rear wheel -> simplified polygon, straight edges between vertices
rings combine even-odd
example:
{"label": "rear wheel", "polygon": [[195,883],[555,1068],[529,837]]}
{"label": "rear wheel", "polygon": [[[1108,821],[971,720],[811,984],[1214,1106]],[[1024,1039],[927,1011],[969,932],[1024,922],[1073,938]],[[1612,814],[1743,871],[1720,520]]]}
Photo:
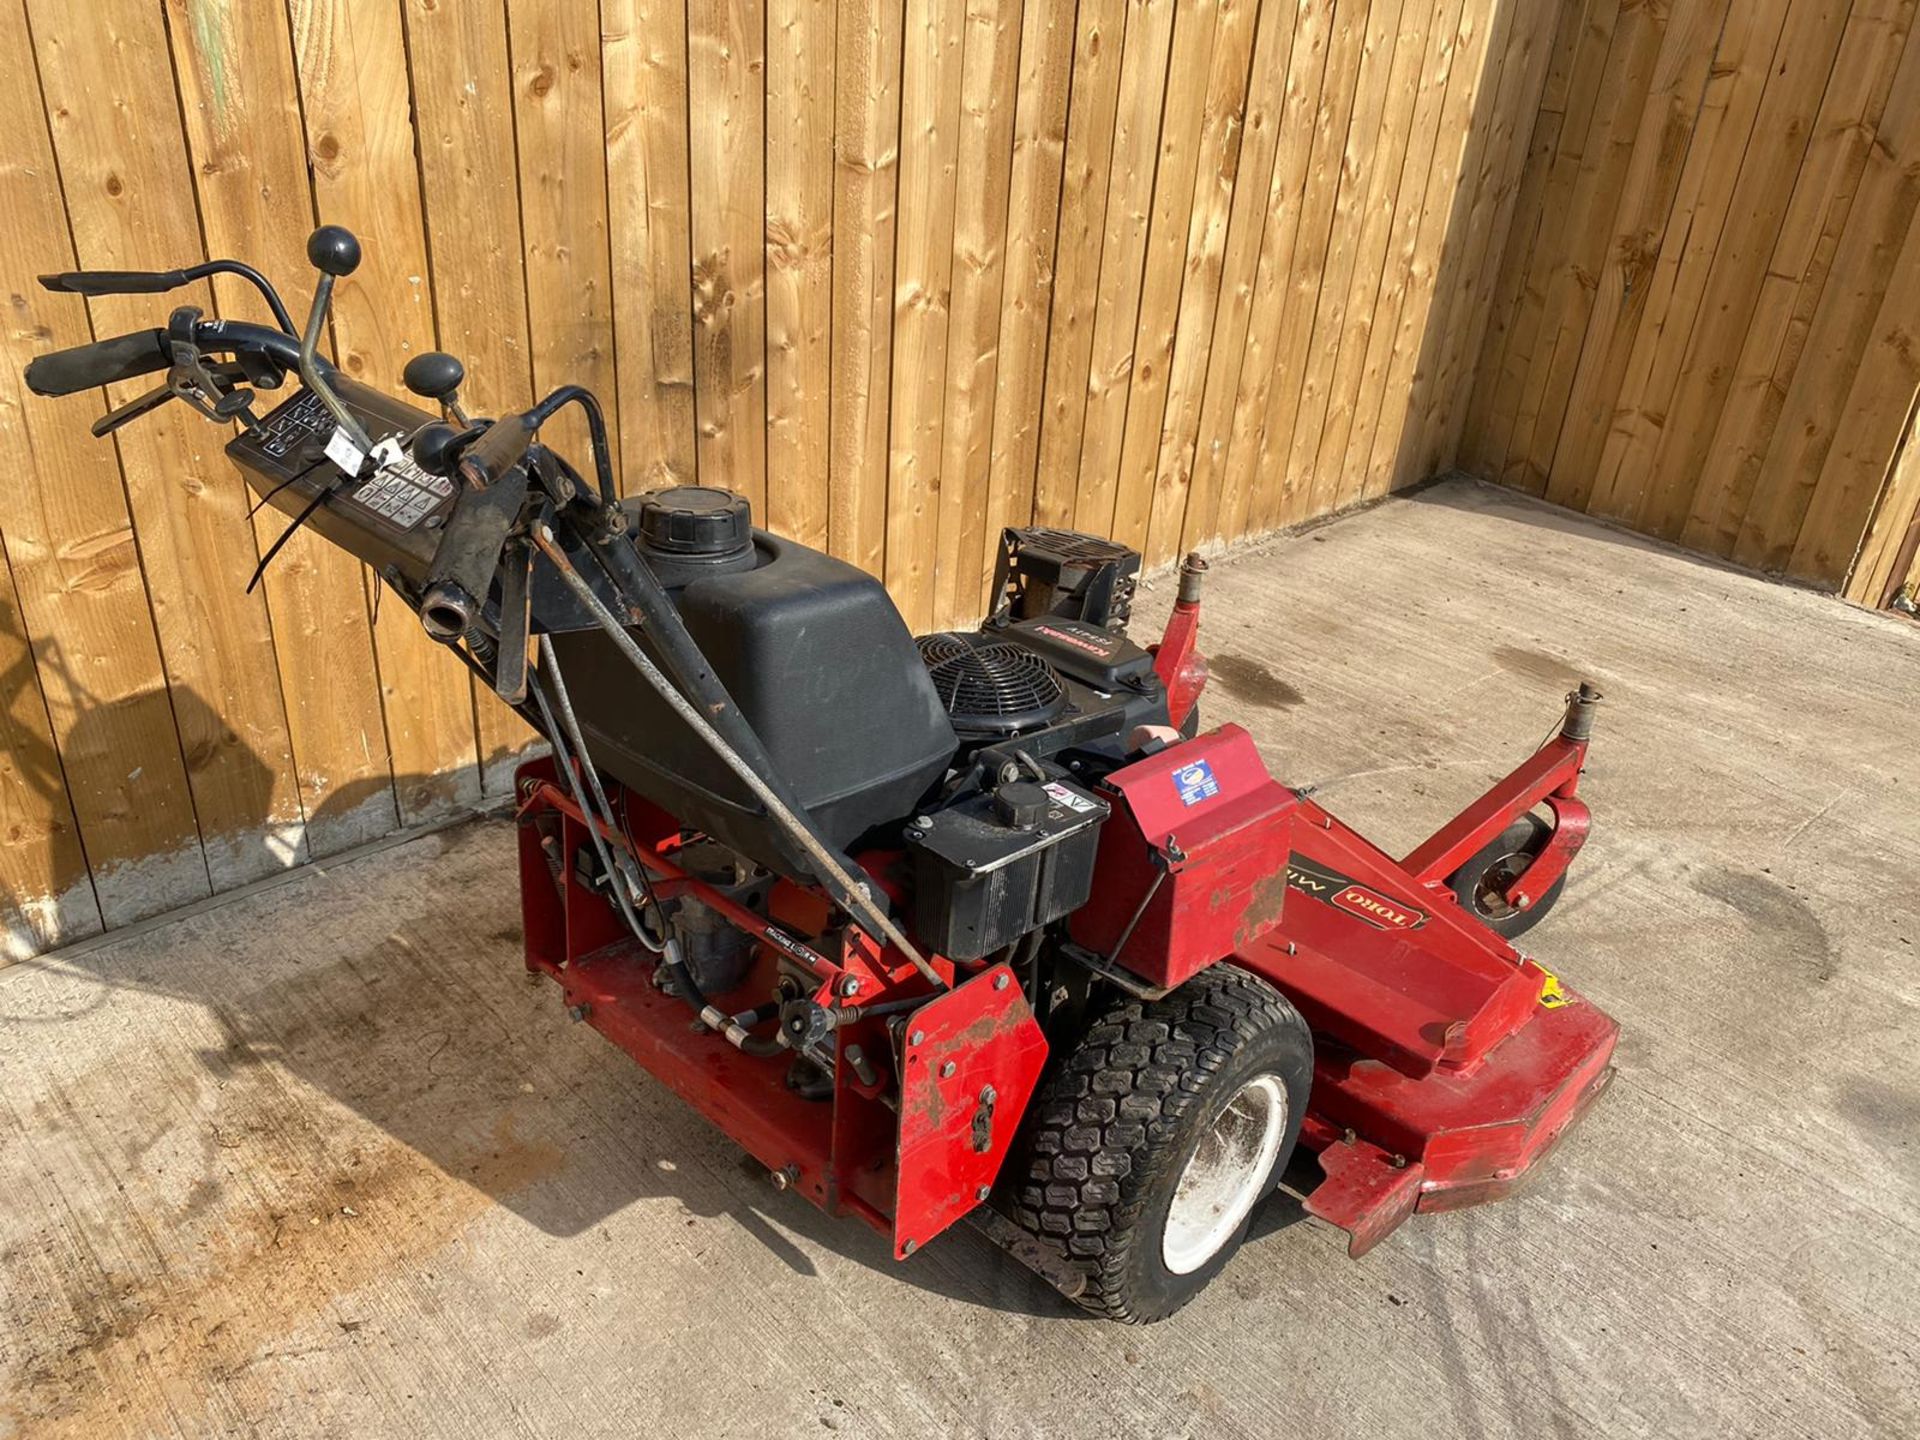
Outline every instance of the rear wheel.
{"label": "rear wheel", "polygon": [[1156,1002],[1121,996],[1101,1015],[1044,1086],[1012,1164],[1001,1206],[1017,1224],[1058,1254],[1083,1287],[1072,1299],[1095,1314],[1135,1324],[1164,1319],[1189,1301],[1222,1269],[1244,1238],[1252,1213],[1273,1189],[1298,1138],[1311,1082],[1311,1033],[1288,1001],[1272,986],[1236,966],[1220,963]]}
{"label": "rear wheel", "polygon": [[1521,815],[1497,837],[1449,877],[1449,886],[1462,906],[1503,938],[1514,938],[1535,926],[1560,898],[1568,878],[1564,872],[1542,896],[1524,910],[1512,906],[1504,895],[1544,850],[1553,833],[1553,827],[1534,814]]}

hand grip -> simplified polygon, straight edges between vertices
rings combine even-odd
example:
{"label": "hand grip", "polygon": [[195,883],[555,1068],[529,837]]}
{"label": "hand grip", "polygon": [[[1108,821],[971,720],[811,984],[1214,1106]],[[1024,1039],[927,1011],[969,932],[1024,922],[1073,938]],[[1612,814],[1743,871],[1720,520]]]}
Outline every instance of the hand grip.
{"label": "hand grip", "polygon": [[63,396],[166,369],[172,359],[165,332],[157,327],[41,355],[29,363],[25,371],[26,384],[33,393],[46,396]]}
{"label": "hand grip", "polygon": [[154,272],[99,270],[39,275],[39,283],[48,290],[93,297],[111,295],[167,293],[188,283],[189,277],[185,271]]}
{"label": "hand grip", "polygon": [[460,451],[459,472],[470,485],[484,489],[496,483],[524,458],[533,439],[534,429],[526,414],[513,414],[499,419]]}

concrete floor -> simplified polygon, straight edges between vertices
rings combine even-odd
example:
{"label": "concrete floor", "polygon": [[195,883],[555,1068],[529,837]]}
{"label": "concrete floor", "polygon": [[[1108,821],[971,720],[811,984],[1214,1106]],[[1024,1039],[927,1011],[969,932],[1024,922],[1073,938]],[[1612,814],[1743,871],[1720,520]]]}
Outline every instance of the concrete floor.
{"label": "concrete floor", "polygon": [[964,1228],[896,1267],[877,1236],[777,1193],[729,1146],[520,972],[509,828],[482,823],[302,874],[266,892],[0,975],[0,1433],[27,1435],[374,1435],[1824,1436],[1920,1434],[1920,885],[1920,772],[1913,755],[1920,630],[1716,568],[1489,489],[1456,483],[1235,555],[1216,568],[1204,638],[1216,671],[1208,715],[1249,725],[1283,779],[1318,782],[1327,802],[1391,849],[1407,848],[1542,738],[1576,674],[1608,690],[1588,781],[1596,835],[1534,951],[1624,1024],[1617,1083],[1526,1194],[1476,1211],[1418,1218],[1360,1263],[1282,1196],[1223,1279],[1173,1322],[1141,1331],[1088,1322]]}

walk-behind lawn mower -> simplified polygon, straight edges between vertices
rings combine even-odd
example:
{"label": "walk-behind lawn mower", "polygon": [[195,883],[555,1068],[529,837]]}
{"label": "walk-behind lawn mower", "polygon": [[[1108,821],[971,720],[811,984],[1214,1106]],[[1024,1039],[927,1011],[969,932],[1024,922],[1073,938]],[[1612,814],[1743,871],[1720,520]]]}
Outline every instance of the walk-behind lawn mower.
{"label": "walk-behind lawn mower", "polygon": [[[352,235],[328,225],[308,245],[321,277],[303,337],[263,278],[231,261],[160,274],[64,274],[42,282],[76,294],[157,293],[221,270],[259,285],[279,327],[209,319],[183,306],[160,328],[39,356],[26,372],[35,393],[61,396],[161,371],[165,382],[98,421],[101,436],[172,397],[241,428],[226,450],[266,501],[368,563],[435,637],[546,737],[552,753],[519,770],[517,805],[526,966],[555,980],[568,1006],[766,1165],[775,1184],[879,1229],[903,1261],[967,1216],[1088,1311],[1137,1323],[1172,1314],[1223,1268],[1300,1143],[1317,1153],[1322,1176],[1303,1201],[1364,1253],[1415,1211],[1456,1208],[1505,1195],[1580,1116],[1608,1081],[1617,1026],[1510,943],[1554,905],[1590,820],[1576,793],[1599,694],[1582,684],[1554,736],[1474,804],[1397,862],[1270,773],[1245,729],[1199,722],[1206,667],[1196,647],[1205,562],[1189,557],[1165,634],[1145,649],[1125,633],[1141,557],[1101,538],[1044,529],[1007,530],[982,627],[914,639],[878,581],[838,560],[753,526],[745,499],[720,487],[689,487],[618,498],[599,403],[577,386],[488,424],[465,415],[451,356],[418,355],[404,379],[438,414],[398,401],[336,371],[317,351],[333,284],[360,258]],[[542,425],[567,406],[587,417],[593,480],[538,441]],[[263,416],[254,407],[293,372],[303,383]]]}

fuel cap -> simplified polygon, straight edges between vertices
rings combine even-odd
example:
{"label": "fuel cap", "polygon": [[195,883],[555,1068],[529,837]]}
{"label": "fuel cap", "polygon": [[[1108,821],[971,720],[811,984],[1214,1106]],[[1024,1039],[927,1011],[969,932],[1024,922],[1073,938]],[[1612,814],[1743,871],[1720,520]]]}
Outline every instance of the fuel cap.
{"label": "fuel cap", "polygon": [[1031,782],[1015,781],[1000,786],[995,792],[995,807],[1003,822],[1018,828],[1032,828],[1041,822],[1053,802],[1043,787]]}
{"label": "fuel cap", "polygon": [[637,520],[641,543],[648,549],[679,557],[716,558],[740,553],[751,547],[752,533],[750,503],[744,495],[716,487],[686,486],[658,489],[641,496]]}

